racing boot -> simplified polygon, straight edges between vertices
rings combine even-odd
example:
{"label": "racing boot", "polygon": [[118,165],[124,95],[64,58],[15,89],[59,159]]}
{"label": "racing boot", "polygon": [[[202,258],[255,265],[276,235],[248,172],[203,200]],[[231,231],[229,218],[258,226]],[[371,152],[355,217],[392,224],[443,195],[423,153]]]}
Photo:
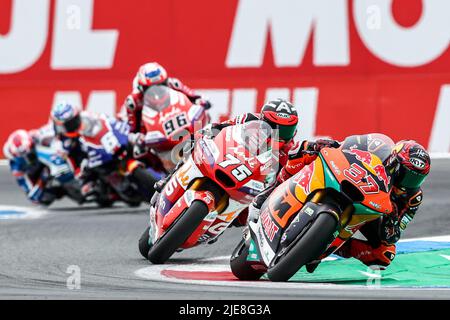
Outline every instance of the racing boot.
{"label": "racing boot", "polygon": [[389,245],[381,243],[378,247],[372,247],[368,242],[356,239],[351,239],[341,247],[336,253],[338,255],[342,257],[347,258],[353,257],[359,260],[366,265],[373,269],[384,270],[389,266],[392,261],[395,257],[396,251],[396,245]]}

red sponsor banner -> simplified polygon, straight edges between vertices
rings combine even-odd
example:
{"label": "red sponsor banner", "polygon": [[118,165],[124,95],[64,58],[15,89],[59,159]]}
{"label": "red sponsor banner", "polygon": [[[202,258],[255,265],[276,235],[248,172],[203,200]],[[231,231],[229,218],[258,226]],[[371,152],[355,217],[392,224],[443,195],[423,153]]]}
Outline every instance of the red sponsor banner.
{"label": "red sponsor banner", "polygon": [[450,118],[450,53],[448,46],[450,35],[450,23],[444,15],[450,8],[449,1],[408,0],[330,1],[208,0],[175,0],[159,1],[137,0],[119,1],[95,0],[0,0],[0,100],[2,111],[0,142],[4,142],[11,131],[18,128],[34,129],[47,121],[49,111],[58,94],[77,93],[83,105],[104,110],[104,106],[95,105],[95,94],[99,92],[112,93],[114,108],[119,108],[131,88],[132,79],[140,63],[157,61],[166,67],[169,73],[194,88],[206,89],[215,103],[214,118],[227,117],[231,113],[257,110],[266,99],[276,93],[292,99],[300,110],[301,122],[299,129],[306,137],[323,135],[341,139],[347,135],[381,131],[395,139],[414,139],[435,151],[448,152],[450,147],[450,132],[445,125],[445,117]]}

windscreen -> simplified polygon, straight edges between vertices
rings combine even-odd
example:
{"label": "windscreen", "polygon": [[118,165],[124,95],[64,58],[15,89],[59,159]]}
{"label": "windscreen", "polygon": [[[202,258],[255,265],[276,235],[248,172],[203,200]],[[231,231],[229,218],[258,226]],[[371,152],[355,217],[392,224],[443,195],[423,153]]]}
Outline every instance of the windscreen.
{"label": "windscreen", "polygon": [[160,112],[167,108],[170,104],[170,90],[167,86],[161,85],[155,85],[150,87],[145,91],[144,98],[144,106],[148,107],[158,112]]}

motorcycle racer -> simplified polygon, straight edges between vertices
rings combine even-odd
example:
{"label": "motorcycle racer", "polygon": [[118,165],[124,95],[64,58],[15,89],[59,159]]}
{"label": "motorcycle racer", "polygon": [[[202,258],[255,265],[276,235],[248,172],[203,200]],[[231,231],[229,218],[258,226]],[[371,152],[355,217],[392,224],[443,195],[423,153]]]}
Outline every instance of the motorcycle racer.
{"label": "motorcycle racer", "polygon": [[51,112],[51,117],[57,136],[62,142],[63,148],[75,169],[76,175],[83,182],[82,192],[85,196],[90,193],[94,187],[88,167],[94,165],[96,160],[96,154],[90,146],[101,145],[105,145],[108,152],[113,156],[120,156],[120,153],[124,151],[120,149],[119,145],[114,143],[105,138],[105,130],[100,123],[111,119],[104,115],[99,115],[83,111],[79,108],[69,103],[63,102],[56,105]]}
{"label": "motorcycle racer", "polygon": [[[153,186],[156,181],[152,174],[147,171],[144,164],[135,160],[130,157],[129,142],[129,126],[126,122],[115,119],[104,114],[96,114],[83,111],[68,103],[63,102],[57,105],[52,109],[51,116],[55,129],[62,141],[67,153],[79,157],[73,161],[80,164],[77,178],[82,182],[81,193],[86,197],[92,196],[102,206],[110,205],[115,200],[119,198],[131,205],[139,205],[143,198],[153,193]],[[105,194],[110,186],[115,190],[110,193]],[[134,191],[138,191],[139,195]]]}
{"label": "motorcycle racer", "polygon": [[8,138],[3,148],[3,153],[9,161],[11,171],[17,182],[23,190],[30,201],[36,204],[49,205],[57,198],[63,195],[57,194],[56,190],[46,188],[46,181],[49,174],[45,169],[45,165],[38,161],[35,149],[36,144],[49,144],[53,138],[53,131],[47,125],[39,129],[28,131],[21,129],[12,132]]}
{"label": "motorcycle racer", "polygon": [[396,245],[407,225],[411,222],[423,200],[423,193],[421,186],[430,171],[431,161],[428,153],[423,146],[412,140],[402,140],[394,146],[387,168],[396,174],[391,195],[394,211],[390,214],[364,225],[360,230],[364,238],[362,239],[353,238],[346,242],[336,253],[345,258],[353,257],[359,260],[368,266],[373,268],[384,269],[389,265],[395,257],[396,251]]}
{"label": "motorcycle racer", "polygon": [[[410,140],[404,140],[397,143],[393,149],[387,168],[395,175],[391,196],[394,212],[385,215],[381,218],[368,223],[361,228],[362,239],[353,238],[348,241],[335,253],[345,258],[353,257],[370,267],[381,269],[386,268],[395,257],[396,249],[395,243],[400,239],[401,235],[416,213],[423,199],[422,184],[430,170],[430,157],[426,150],[417,142]],[[330,140],[321,141],[319,140],[314,143],[305,142],[296,150],[290,152],[288,161],[279,174],[276,184],[268,188],[255,198],[249,209],[249,220],[257,220],[259,216],[261,207],[270,194],[277,186],[297,173],[305,166],[313,162],[317,157],[320,150],[324,147],[339,147],[340,143]],[[321,261],[314,261],[306,266],[308,272],[313,272]]]}
{"label": "motorcycle racer", "polygon": [[211,103],[200,95],[185,85],[179,80],[172,77],[168,77],[167,70],[159,64],[155,62],[152,62],[141,65],[133,81],[133,89],[130,95],[128,95],[123,106],[126,110],[126,117],[130,126],[130,132],[135,133],[140,132],[145,133],[145,129],[142,122],[143,97],[146,90],[151,86],[160,84],[165,85],[172,89],[179,91],[186,95],[192,103],[202,106],[206,109],[211,108]]}

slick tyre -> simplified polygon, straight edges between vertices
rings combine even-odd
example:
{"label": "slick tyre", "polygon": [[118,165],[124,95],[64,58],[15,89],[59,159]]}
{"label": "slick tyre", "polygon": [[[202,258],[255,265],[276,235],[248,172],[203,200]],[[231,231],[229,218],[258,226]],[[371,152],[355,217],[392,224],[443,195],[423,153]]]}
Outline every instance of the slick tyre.
{"label": "slick tyre", "polygon": [[142,256],[146,259],[148,259],[148,254],[151,247],[149,244],[149,233],[150,227],[147,227],[143,234],[141,236],[139,240],[139,245],[138,243],[139,250]]}
{"label": "slick tyre", "polygon": [[270,281],[278,282],[287,281],[303,266],[311,261],[316,259],[325,251],[327,247],[334,238],[333,234],[337,228],[337,219],[325,212],[320,214],[319,214],[308,230],[300,235],[298,240],[294,241],[283,255],[275,259],[275,264],[269,267],[267,274]]}
{"label": "slick tyre", "polygon": [[183,213],[182,213],[180,218],[174,222],[171,226],[153,245],[148,254],[148,260],[154,264],[162,264],[166,262],[179,247],[186,241],[202,222],[209,212],[208,207],[201,201],[195,200],[187,210]]}
{"label": "slick tyre", "polygon": [[232,273],[236,277],[240,280],[258,280],[266,272],[261,270],[256,270],[252,268],[251,263],[247,261],[247,257],[249,253],[249,247],[245,243],[245,239],[242,239],[238,245],[233,252],[230,261],[230,265]]}

